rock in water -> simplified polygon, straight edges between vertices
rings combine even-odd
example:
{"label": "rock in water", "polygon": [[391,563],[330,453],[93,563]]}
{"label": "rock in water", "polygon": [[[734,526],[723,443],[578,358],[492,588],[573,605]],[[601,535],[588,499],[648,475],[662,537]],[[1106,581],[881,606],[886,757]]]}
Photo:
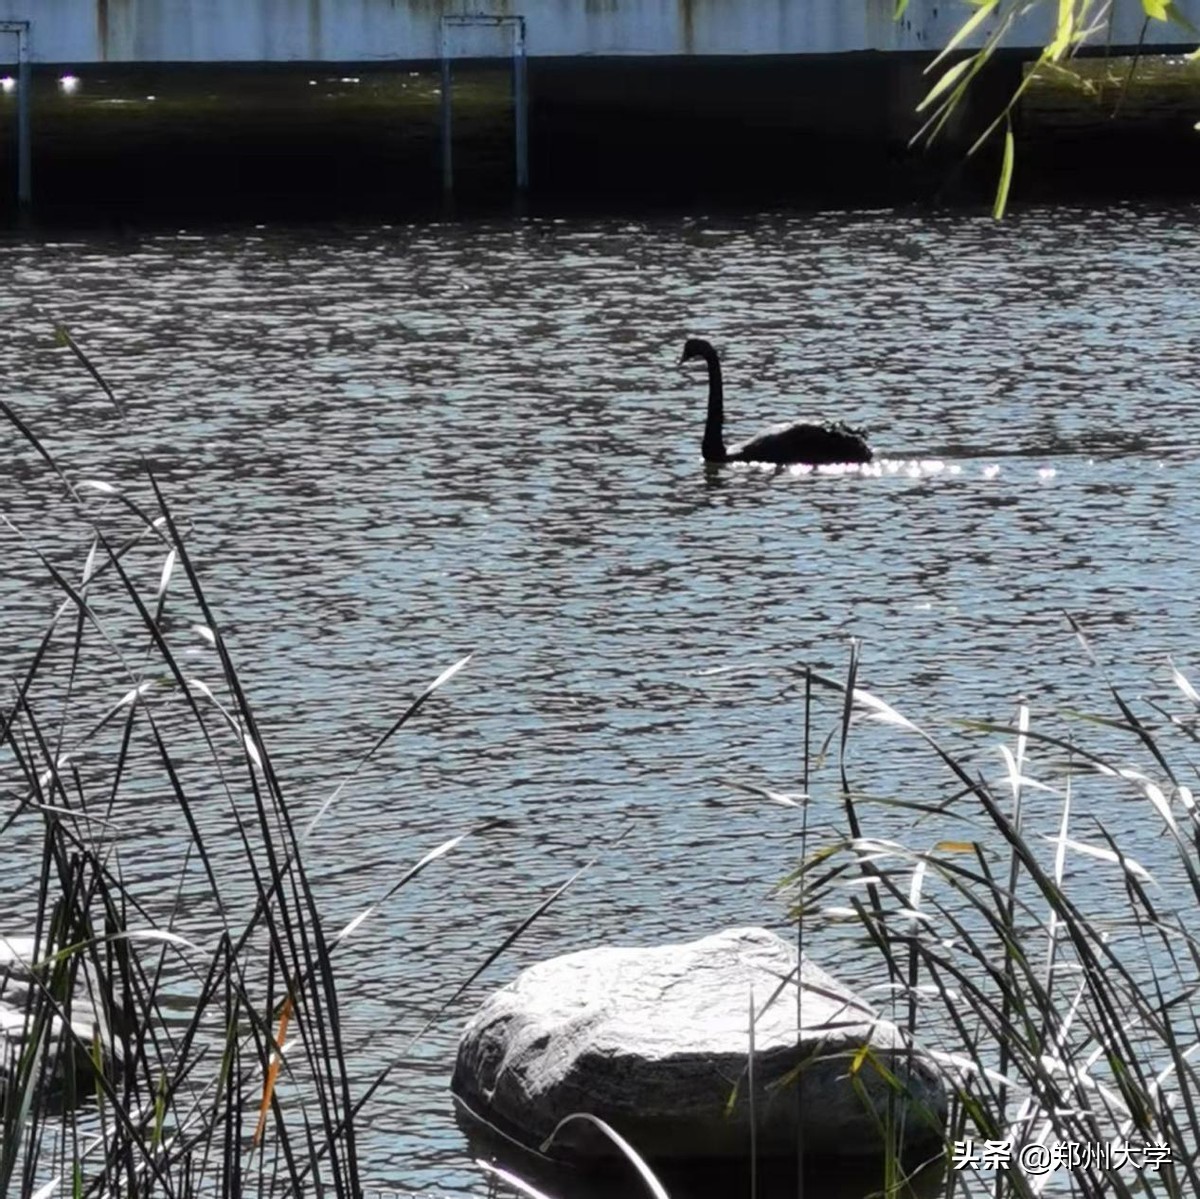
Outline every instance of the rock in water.
{"label": "rock in water", "polygon": [[[602,947],[564,955],[528,968],[486,1001],[462,1034],[451,1087],[471,1114],[533,1149],[570,1113],[586,1112],[605,1120],[649,1159],[740,1158],[750,1154],[749,1005],[752,987],[755,1009],[754,1102],[758,1153],[762,1157],[796,1156],[798,1124],[808,1154],[866,1155],[883,1152],[880,1124],[892,1123],[900,1149],[936,1142],[946,1115],[944,1081],[926,1056],[910,1048],[898,1027],[806,958],[802,964],[802,1016],[797,1030],[796,947],[763,928],[730,929],[693,943],[647,948]],[[618,1151],[587,1121],[571,1121],[549,1151],[578,1159],[610,1157]]]}
{"label": "rock in water", "polygon": [[[37,1064],[34,1080],[35,1089],[53,1111],[69,1101],[84,1102],[94,1086],[93,1064],[89,1051],[93,1036],[93,1019],[76,1018],[70,1021],[70,1036],[62,1018],[51,1012],[50,1006],[38,989],[28,965],[42,957],[32,936],[0,937],[0,1100],[19,1073],[22,1060],[35,1043],[30,1039],[41,1026],[40,1051],[48,1055]],[[92,1008],[85,992],[76,998],[75,1008]],[[106,1061],[111,1060],[111,1036],[106,1038],[102,1048]],[[68,1070],[68,1055],[74,1070]]]}

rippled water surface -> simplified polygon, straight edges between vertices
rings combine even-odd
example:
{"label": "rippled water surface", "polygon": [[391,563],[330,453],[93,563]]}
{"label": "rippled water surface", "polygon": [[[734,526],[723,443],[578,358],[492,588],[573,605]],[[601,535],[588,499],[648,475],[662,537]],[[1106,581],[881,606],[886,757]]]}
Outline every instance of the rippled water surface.
{"label": "rippled water surface", "polygon": [[[1194,210],[1028,213],[1007,222],[890,213],[641,223],[573,221],[188,234],[135,241],[0,244],[0,356],[6,397],[75,477],[107,479],[149,501],[136,464],[144,453],[172,498],[298,814],[309,816],[415,693],[470,649],[476,657],[347,788],[309,847],[314,887],[336,928],[441,840],[486,816],[511,817],[515,827],[432,867],[361,929],[342,965],[344,1016],[357,1080],[400,1056],[422,1021],[550,891],[593,855],[597,862],[413,1052],[371,1104],[360,1150],[372,1183],[481,1195],[446,1090],[458,1027],[474,1001],[532,959],[607,941],[679,940],[742,922],[783,927],[783,905],[767,893],[799,853],[794,812],[749,800],[723,780],[798,789],[804,713],[791,668],[845,671],[850,637],[863,639],[862,684],[954,739],[954,717],[1007,720],[1024,694],[1037,714],[1068,706],[1107,711],[1101,682],[1068,629],[1071,612],[1121,683],[1166,691],[1168,653],[1186,671],[1195,660],[1200,465],[1195,369],[1200,323],[1193,272],[1200,236]],[[44,547],[77,579],[88,543],[65,530],[49,470],[6,423],[1,510],[27,540],[5,527],[0,660],[8,678],[21,674],[56,604],[30,543]],[[704,376],[675,366],[686,335],[707,335],[724,353],[730,440],[779,420],[827,414],[868,426],[880,467],[848,475],[703,468]],[[938,798],[936,766],[911,738],[868,730],[850,759],[855,782],[882,795]],[[184,835],[166,799],[129,818],[126,872],[170,889],[159,847]],[[32,882],[22,865],[38,834],[31,821],[3,850],[14,885],[0,912],[15,927]],[[812,837],[841,820],[834,758],[813,772]],[[52,330],[63,321],[128,407],[122,421]],[[1134,805],[1104,813],[1115,834],[1145,838],[1145,857],[1165,852]],[[128,686],[117,670],[84,680],[102,709]],[[812,952],[852,980],[864,967],[833,940]],[[926,845],[935,834],[885,811],[879,828]],[[837,705],[825,698],[814,714],[814,739],[837,727]],[[161,562],[146,554],[143,577],[152,591]]]}

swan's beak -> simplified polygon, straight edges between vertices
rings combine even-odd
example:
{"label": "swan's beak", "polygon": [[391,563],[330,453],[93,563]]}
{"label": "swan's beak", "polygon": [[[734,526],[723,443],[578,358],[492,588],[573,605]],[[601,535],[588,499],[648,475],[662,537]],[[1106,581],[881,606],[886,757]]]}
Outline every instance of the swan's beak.
{"label": "swan's beak", "polygon": [[684,366],[688,359],[685,355],[681,355],[676,367],[680,367]]}

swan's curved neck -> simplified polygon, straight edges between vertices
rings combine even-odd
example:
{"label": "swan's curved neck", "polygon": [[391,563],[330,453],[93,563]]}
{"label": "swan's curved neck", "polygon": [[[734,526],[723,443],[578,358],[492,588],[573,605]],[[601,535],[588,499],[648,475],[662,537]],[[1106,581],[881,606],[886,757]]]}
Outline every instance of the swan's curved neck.
{"label": "swan's curved neck", "polygon": [[707,364],[709,383],[709,391],[707,417],[702,444],[702,454],[706,461],[724,461],[726,457],[726,448],[722,437],[723,423],[723,386],[721,370],[717,354],[711,348],[704,356]]}

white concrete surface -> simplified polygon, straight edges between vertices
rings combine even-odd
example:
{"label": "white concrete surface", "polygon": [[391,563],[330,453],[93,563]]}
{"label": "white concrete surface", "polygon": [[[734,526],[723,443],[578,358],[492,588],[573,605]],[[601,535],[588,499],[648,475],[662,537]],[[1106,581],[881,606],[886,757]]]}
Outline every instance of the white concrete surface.
{"label": "white concrete surface", "polygon": [[[661,55],[801,55],[864,51],[927,51],[941,47],[973,9],[963,0],[911,0],[903,21],[893,21],[894,0],[0,0],[0,21],[31,21],[30,44],[32,62],[77,65],[101,62],[378,62],[437,58],[441,16],[460,14],[520,15],[526,18],[530,56]],[[1115,45],[1136,45],[1144,25],[1140,0],[1095,0],[1092,9],[1101,15],[1111,7],[1109,36]],[[1014,30],[1010,45],[1042,45],[1058,7],[1054,0],[1040,0]],[[457,55],[505,53],[509,42],[504,31],[454,34],[452,52]],[[1188,33],[1171,24],[1150,21],[1146,41],[1152,45],[1187,45]],[[15,61],[17,37],[0,31],[0,62]],[[1181,11],[1200,25],[1200,0],[1176,0]],[[1000,10],[1030,6],[1026,0],[1001,0]]]}

